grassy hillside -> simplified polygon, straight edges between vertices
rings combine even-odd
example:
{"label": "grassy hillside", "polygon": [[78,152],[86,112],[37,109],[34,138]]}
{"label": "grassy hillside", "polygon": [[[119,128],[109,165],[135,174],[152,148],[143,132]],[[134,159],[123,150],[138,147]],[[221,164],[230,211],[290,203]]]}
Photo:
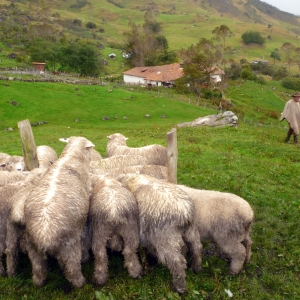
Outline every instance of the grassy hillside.
{"label": "grassy hillside", "polygon": [[[281,12],[268,4],[255,0],[241,0],[223,1],[219,0],[187,1],[145,1],[141,3],[134,0],[123,1],[117,0],[106,1],[102,0],[78,1],[73,0],[59,1],[34,1],[26,2],[21,0],[13,3],[14,7],[9,6],[4,10],[3,14],[14,11],[14,19],[17,25],[24,26],[37,34],[44,24],[48,24],[43,30],[50,30],[54,36],[63,34],[70,37],[82,37],[104,45],[106,47],[121,48],[124,40],[124,32],[129,30],[128,23],[131,21],[137,24],[144,23],[144,14],[147,9],[157,12],[156,17],[157,21],[161,23],[164,31],[163,33],[168,40],[170,50],[178,51],[183,48],[187,48],[198,41],[201,37],[212,38],[212,30],[222,24],[227,25],[235,34],[229,38],[228,45],[233,49],[225,54],[225,58],[239,60],[244,57],[249,61],[257,58],[270,60],[270,52],[276,48],[280,48],[283,43],[290,42],[299,47],[299,18],[285,12]],[[259,31],[267,39],[264,46],[247,46],[242,43],[241,35],[248,30]],[[121,72],[120,63],[116,69],[112,65],[108,69],[109,73]],[[88,21],[96,24],[97,28],[92,30],[85,28]],[[75,26],[72,21],[79,18],[82,22],[82,26]],[[14,50],[3,47],[5,54]],[[108,51],[102,51],[103,57],[107,59]],[[111,49],[115,52],[120,56],[120,49]],[[4,60],[2,64],[6,66],[8,61]],[[11,4],[10,0],[2,3]],[[31,15],[27,20],[25,15]],[[85,3],[82,7],[78,3]],[[284,56],[281,63],[285,63]],[[25,12],[23,16],[20,12]],[[16,17],[17,13],[21,17]]]}
{"label": "grassy hillside", "polygon": [[[285,121],[279,126],[278,120],[266,113],[273,111],[279,115],[283,108],[285,99],[280,98],[282,90],[277,85],[275,90],[271,88],[275,83],[271,82],[262,89],[257,83],[247,82],[241,85],[233,86],[226,91],[228,97],[232,99],[234,106],[244,116],[240,118],[239,128],[215,128],[211,127],[181,128],[177,130],[179,159],[178,160],[178,182],[200,189],[210,189],[234,193],[246,199],[253,208],[255,215],[252,236],[253,241],[251,261],[238,276],[228,276],[228,262],[218,249],[206,244],[203,254],[203,270],[197,275],[187,269],[187,294],[181,297],[171,292],[169,284],[171,279],[168,269],[160,265],[152,265],[141,280],[134,280],[129,277],[124,267],[121,255],[114,253],[109,255],[109,279],[106,287],[97,287],[92,284],[93,262],[83,264],[83,272],[88,282],[82,289],[72,289],[61,273],[55,260],[49,259],[50,270],[46,286],[41,288],[32,284],[30,263],[26,255],[21,255],[16,278],[0,278],[0,298],[4,300],[19,299],[152,299],[228,299],[225,289],[229,289],[236,299],[299,299],[299,243],[298,239],[300,202],[298,197],[300,172],[299,171],[299,148],[283,142],[287,130]],[[216,113],[212,106],[206,108],[188,104],[188,99],[172,93],[132,89],[113,88],[113,92],[109,93],[107,87],[95,86],[80,86],[60,84],[9,82],[9,86],[0,85],[0,123],[2,128],[13,127],[14,131],[1,130],[1,139],[0,150],[11,154],[21,154],[21,144],[16,122],[27,118],[33,123],[44,119],[49,123],[32,127],[36,145],[46,144],[51,146],[60,154],[64,146],[57,138],[78,135],[87,137],[94,142],[98,151],[105,156],[107,135],[120,131],[129,138],[128,145],[135,147],[153,143],[166,144],[166,133],[177,123],[193,120],[198,117]],[[17,101],[19,106],[10,105],[9,100]],[[103,121],[102,116],[109,116],[111,120]],[[151,119],[144,118],[145,113],[150,113]],[[160,117],[167,114],[167,118]]]}

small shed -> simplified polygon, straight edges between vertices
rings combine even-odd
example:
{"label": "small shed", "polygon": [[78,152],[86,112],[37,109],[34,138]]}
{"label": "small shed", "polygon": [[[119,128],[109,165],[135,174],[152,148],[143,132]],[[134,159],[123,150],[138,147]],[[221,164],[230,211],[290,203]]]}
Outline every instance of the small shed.
{"label": "small shed", "polygon": [[33,64],[34,70],[42,72],[44,72],[45,68],[45,64],[47,63],[36,62],[31,63]]}

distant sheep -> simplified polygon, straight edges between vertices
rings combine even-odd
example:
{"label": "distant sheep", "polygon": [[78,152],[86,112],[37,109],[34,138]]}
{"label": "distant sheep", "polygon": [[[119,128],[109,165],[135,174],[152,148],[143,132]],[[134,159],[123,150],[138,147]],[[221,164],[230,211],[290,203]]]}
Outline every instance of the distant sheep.
{"label": "distant sheep", "polygon": [[122,252],[125,264],[131,277],[136,278],[140,278],[142,270],[138,257],[136,253],[139,245],[139,212],[137,203],[132,193],[124,187],[121,183],[114,179],[105,176],[97,175],[92,175],[92,194],[90,203],[89,218],[89,222],[91,227],[92,239],[92,250],[95,258],[94,275],[94,280],[97,285],[105,285],[108,277],[108,260],[106,247],[111,238],[116,235],[123,239],[123,248]]}
{"label": "distant sheep", "polygon": [[51,147],[46,145],[41,145],[36,147],[36,153],[39,165],[39,168],[47,168],[53,164],[58,158],[56,151]]}
{"label": "distant sheep", "polygon": [[252,242],[250,235],[254,216],[253,211],[248,202],[238,196],[233,194],[215,191],[201,190],[196,189],[181,185],[177,185],[180,188],[190,196],[194,203],[196,208],[196,221],[202,242],[213,242],[217,244],[223,252],[227,254],[231,259],[230,270],[229,274],[233,275],[239,273],[243,266],[244,262],[249,262],[251,255],[251,246]]}
{"label": "distant sheep", "polygon": [[114,168],[118,168],[137,165],[145,165],[147,164],[147,160],[144,156],[138,155],[116,155],[118,156],[114,156],[95,161],[92,161],[90,164],[91,169],[99,169],[108,170]]}
{"label": "distant sheep", "polygon": [[55,257],[58,261],[59,265],[64,271],[65,277],[71,282],[74,287],[82,287],[85,283],[85,279],[82,274],[81,269],[81,234],[88,214],[91,185],[89,171],[89,166],[91,159],[91,153],[94,146],[90,141],[83,137],[71,137],[58,160],[53,163],[49,168],[41,179],[39,183],[31,192],[26,201],[24,209],[25,215],[27,246],[28,254],[31,261],[33,274],[33,280],[36,285],[40,286],[44,284],[47,275],[46,260],[46,255],[48,254]]}
{"label": "distant sheep", "polygon": [[219,102],[218,109],[224,112],[225,111],[230,110],[228,109],[232,106],[232,102],[231,101],[227,99],[221,98]]}
{"label": "distant sheep", "polygon": [[117,179],[127,188],[133,193],[137,201],[139,209],[140,233],[140,242],[141,246],[146,248],[149,252],[158,258],[158,261],[167,266],[171,273],[173,278],[173,286],[176,292],[183,294],[186,290],[186,282],[185,277],[186,261],[182,251],[185,245],[185,242],[189,244],[193,259],[192,264],[192,268],[195,272],[199,272],[201,265],[201,246],[199,233],[194,223],[195,217],[195,207],[189,196],[178,187],[176,185],[162,181],[146,175],[140,175],[129,174],[122,175]]}
{"label": "distant sheep", "polygon": [[126,142],[127,138],[123,135],[119,133],[115,133],[107,137],[108,139],[107,149],[106,153],[107,157],[118,155],[139,155],[143,156],[147,158],[147,164],[161,165],[166,166],[167,162],[167,150],[165,146],[155,144],[141,147],[137,148],[127,147]]}

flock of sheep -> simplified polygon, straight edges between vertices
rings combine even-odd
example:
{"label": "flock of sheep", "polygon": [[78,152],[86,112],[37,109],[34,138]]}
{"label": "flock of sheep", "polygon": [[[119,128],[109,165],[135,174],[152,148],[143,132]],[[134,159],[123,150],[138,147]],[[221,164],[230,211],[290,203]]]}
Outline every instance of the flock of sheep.
{"label": "flock of sheep", "polygon": [[[49,146],[37,146],[37,155],[40,167],[27,172],[22,157],[0,153],[0,276],[15,276],[19,251],[27,253],[32,265],[33,281],[38,286],[45,284],[47,273],[47,255],[56,258],[67,280],[75,287],[82,287],[86,281],[81,270],[81,265],[86,262],[92,253],[94,260],[93,282],[98,285],[105,285],[108,279],[108,263],[107,248],[122,252],[124,264],[132,278],[141,278],[143,271],[139,254],[143,253],[142,249],[153,255],[171,271],[173,289],[182,295],[186,290],[186,256],[191,255],[192,261],[191,266],[193,271],[197,273],[201,270],[201,260],[202,242],[207,241],[216,243],[231,259],[229,274],[233,275],[240,272],[244,263],[250,260],[252,242],[250,236],[253,219],[253,212],[248,202],[234,194],[196,189],[167,182],[167,149],[160,145],[151,145],[138,148],[132,148],[126,145],[127,138],[117,133],[108,136],[107,153],[105,159],[95,150],[92,142],[83,137],[72,137],[60,140],[67,143],[60,156]],[[6,253],[6,271],[1,260]]]}

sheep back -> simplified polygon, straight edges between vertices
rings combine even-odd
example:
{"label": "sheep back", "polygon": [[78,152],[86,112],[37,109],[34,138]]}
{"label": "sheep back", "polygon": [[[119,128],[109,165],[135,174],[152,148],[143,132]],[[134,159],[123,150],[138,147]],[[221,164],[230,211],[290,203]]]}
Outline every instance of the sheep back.
{"label": "sheep back", "polygon": [[118,155],[139,155],[143,156],[147,158],[147,164],[161,165],[166,166],[167,162],[167,150],[164,146],[156,144],[149,145],[137,148],[129,147],[126,145],[126,141],[128,138],[119,133],[116,133],[109,136],[108,135],[107,153],[107,157]]}

